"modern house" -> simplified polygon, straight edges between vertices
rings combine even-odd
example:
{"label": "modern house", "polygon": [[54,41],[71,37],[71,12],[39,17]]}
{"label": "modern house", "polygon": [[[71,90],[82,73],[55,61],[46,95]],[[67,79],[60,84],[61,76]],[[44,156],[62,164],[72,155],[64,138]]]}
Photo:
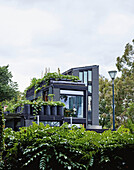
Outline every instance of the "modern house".
{"label": "modern house", "polygon": [[83,97],[84,97],[85,106],[85,111],[84,111],[86,118],[86,128],[102,128],[99,125],[99,66],[97,65],[92,65],[94,66],[90,66],[80,67],[72,68],[63,73],[63,74],[67,74],[71,75],[78,76],[82,83],[83,82],[85,84],[86,88],[86,90]]}
{"label": "modern house", "polygon": [[[92,65],[94,66],[89,66],[72,68],[61,74],[64,75],[69,75],[78,76],[80,80],[76,81],[73,81],[69,79],[60,78],[62,79],[50,78],[48,85],[45,81],[40,82],[39,86],[39,90],[38,90],[35,95],[35,87],[30,88],[27,92],[26,95],[26,99],[31,101],[35,100],[39,97],[42,96],[43,100],[47,101],[49,97],[49,94],[54,94],[54,101],[60,101],[64,103],[65,103],[64,114],[60,115],[58,113],[54,115],[46,115],[46,114],[43,109],[41,113],[39,116],[39,120],[45,124],[49,124],[53,126],[56,125],[60,126],[62,123],[66,122],[79,125],[81,124],[87,129],[100,129],[99,122],[99,66],[97,65]],[[31,124],[33,120],[33,116],[32,116],[30,107],[28,105],[28,107],[24,109],[23,113],[17,117],[20,118],[20,122],[17,122],[22,126],[27,126]]]}

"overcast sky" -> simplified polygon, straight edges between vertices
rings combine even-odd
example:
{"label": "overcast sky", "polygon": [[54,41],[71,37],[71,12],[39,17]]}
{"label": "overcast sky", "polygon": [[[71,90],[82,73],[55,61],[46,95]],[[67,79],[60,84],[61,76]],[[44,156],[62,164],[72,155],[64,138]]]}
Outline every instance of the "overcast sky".
{"label": "overcast sky", "polygon": [[101,74],[108,77],[108,71],[112,69],[116,69],[115,63],[117,57],[122,55],[125,47],[126,43],[131,42],[134,37],[134,0],[0,0],[0,67],[9,64],[10,71],[12,72],[14,81],[18,82],[20,91],[23,91],[30,84],[30,80],[34,77],[40,78],[42,70],[44,72],[46,67],[50,67],[50,71],[53,72],[57,71],[58,66],[62,72],[74,67],[93,65],[99,65]]}

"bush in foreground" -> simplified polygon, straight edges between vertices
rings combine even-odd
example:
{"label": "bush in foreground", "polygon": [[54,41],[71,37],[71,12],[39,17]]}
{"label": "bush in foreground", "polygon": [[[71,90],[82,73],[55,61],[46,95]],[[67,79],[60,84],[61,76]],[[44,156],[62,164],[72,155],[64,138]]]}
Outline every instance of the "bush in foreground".
{"label": "bush in foreground", "polygon": [[101,134],[91,131],[87,131],[83,128],[79,129],[75,126],[72,127],[72,129],[69,129],[67,124],[63,124],[63,126],[59,127],[50,127],[49,125],[45,126],[42,123],[38,125],[34,123],[33,126],[21,128],[19,132],[14,132],[9,128],[5,129],[4,135],[5,143],[5,150],[3,153],[4,166],[3,169],[25,169],[25,170],[30,168],[35,169],[43,169],[41,170],[50,169],[56,170],[65,169],[120,169],[130,169],[133,165],[132,159],[134,156],[134,134],[131,134],[128,129],[121,127],[115,132],[111,132],[111,130],[106,131]]}

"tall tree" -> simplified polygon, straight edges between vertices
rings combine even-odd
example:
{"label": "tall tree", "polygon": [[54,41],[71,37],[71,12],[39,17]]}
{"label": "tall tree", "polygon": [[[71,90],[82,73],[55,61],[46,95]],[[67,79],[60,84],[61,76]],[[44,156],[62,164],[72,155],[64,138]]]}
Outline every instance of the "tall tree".
{"label": "tall tree", "polygon": [[15,97],[16,99],[18,92],[18,85],[17,83],[12,81],[12,77],[13,77],[11,72],[9,70],[9,65],[5,66],[0,66],[0,102],[4,101],[5,100],[10,100]]}
{"label": "tall tree", "polygon": [[99,114],[100,114],[99,118],[99,122],[102,127],[110,128],[111,126],[112,116],[111,118],[112,105],[111,107],[112,99],[111,86],[111,82],[103,76],[100,76],[99,81]]}
{"label": "tall tree", "polygon": [[117,116],[118,115],[120,117],[120,121],[118,122],[122,123],[123,119],[124,121],[127,116],[128,118],[127,110],[130,106],[131,103],[134,103],[134,40],[133,40],[131,45],[130,43],[126,44],[125,48],[124,53],[121,57],[117,57],[117,61],[116,65],[119,72],[121,72],[121,77],[116,79],[116,106],[115,111]]}
{"label": "tall tree", "polygon": [[[126,44],[125,48],[124,53],[121,57],[117,57],[117,60],[116,65],[119,72],[121,72],[121,77],[117,77],[115,80],[115,117],[116,127],[120,126],[123,123],[129,118],[133,116],[128,112],[128,108],[134,103],[134,41],[133,39],[132,44]],[[100,123],[103,126],[109,127],[110,126],[110,120],[111,122],[112,124],[112,91],[111,86],[112,88],[111,81],[109,81],[104,77],[100,76],[99,87],[100,98],[99,101]]]}

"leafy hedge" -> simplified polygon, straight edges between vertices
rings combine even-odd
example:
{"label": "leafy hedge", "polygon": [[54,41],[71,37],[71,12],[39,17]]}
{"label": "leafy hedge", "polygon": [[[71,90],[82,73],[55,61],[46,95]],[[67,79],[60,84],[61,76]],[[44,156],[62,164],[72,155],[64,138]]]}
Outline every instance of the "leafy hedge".
{"label": "leafy hedge", "polygon": [[9,128],[5,129],[4,135],[5,145],[5,150],[3,154],[4,165],[3,169],[14,169],[12,170],[18,169],[43,169],[41,170],[50,169],[54,170],[67,169],[113,169],[128,169],[134,165],[132,159],[134,156],[134,134],[130,133],[129,129],[121,127],[115,132],[111,132],[111,130],[106,131],[101,134],[91,131],[87,131],[83,128],[79,129],[74,125],[70,130],[66,123],[59,127],[51,127],[48,125],[44,126],[42,123],[38,125],[34,123],[33,126],[21,128],[19,132],[16,132]]}

